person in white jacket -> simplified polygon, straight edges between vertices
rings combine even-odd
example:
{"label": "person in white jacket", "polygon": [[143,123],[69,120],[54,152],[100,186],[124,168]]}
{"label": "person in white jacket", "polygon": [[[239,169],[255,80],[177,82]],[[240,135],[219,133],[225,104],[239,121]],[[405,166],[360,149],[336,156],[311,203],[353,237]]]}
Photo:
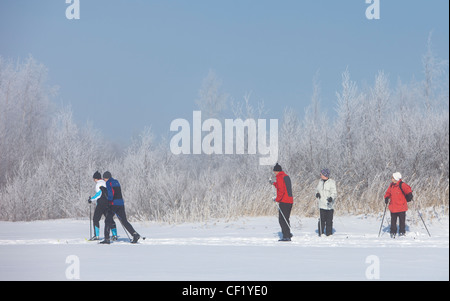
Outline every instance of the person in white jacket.
{"label": "person in white jacket", "polygon": [[[103,214],[106,219],[106,215],[109,209],[109,203],[107,199],[107,193],[106,182],[101,178],[101,174],[97,171],[93,174],[93,178],[96,184],[95,189],[96,194],[87,201],[90,203],[95,202],[96,205],[93,217],[94,235],[90,240],[92,241],[99,240],[99,232],[100,228],[99,223]],[[113,225],[111,230],[112,234],[113,240],[117,240],[117,231],[115,223],[113,221]]]}
{"label": "person in white jacket", "polygon": [[318,203],[320,211],[319,225],[318,226],[319,235],[320,237],[324,232],[327,236],[332,235],[333,216],[334,210],[334,205],[337,197],[337,193],[336,184],[334,180],[329,178],[330,176],[330,170],[326,168],[321,170],[320,179],[316,189],[316,198],[318,199]]}

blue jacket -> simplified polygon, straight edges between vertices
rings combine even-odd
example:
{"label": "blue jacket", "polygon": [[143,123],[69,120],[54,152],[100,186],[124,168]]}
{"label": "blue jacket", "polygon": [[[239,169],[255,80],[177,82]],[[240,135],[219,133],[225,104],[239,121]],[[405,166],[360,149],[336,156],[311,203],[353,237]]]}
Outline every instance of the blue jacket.
{"label": "blue jacket", "polygon": [[108,201],[113,205],[119,205],[123,206],[124,205],[124,201],[122,197],[121,187],[119,181],[113,178],[110,178],[106,183]]}

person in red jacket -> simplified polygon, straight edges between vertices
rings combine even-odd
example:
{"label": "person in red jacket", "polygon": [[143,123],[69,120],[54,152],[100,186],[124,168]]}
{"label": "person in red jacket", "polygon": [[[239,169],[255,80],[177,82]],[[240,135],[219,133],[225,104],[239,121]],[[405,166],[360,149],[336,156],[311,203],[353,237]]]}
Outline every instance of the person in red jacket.
{"label": "person in red jacket", "polygon": [[271,182],[275,187],[277,193],[273,200],[278,203],[279,207],[279,223],[281,227],[282,231],[282,237],[279,241],[291,241],[292,234],[290,231],[290,224],[289,219],[293,204],[293,198],[291,181],[289,176],[284,172],[283,172],[281,167],[277,162],[273,170],[276,176],[276,182]]}
{"label": "person in red jacket", "polygon": [[412,190],[410,186],[402,181],[402,176],[399,172],[395,172],[392,176],[391,181],[392,182],[389,186],[384,196],[386,204],[389,204],[389,209],[391,213],[391,221],[390,234],[393,239],[397,232],[397,218],[399,218],[399,236],[405,235],[406,229],[406,212],[408,209],[407,201],[408,202],[412,200]]}

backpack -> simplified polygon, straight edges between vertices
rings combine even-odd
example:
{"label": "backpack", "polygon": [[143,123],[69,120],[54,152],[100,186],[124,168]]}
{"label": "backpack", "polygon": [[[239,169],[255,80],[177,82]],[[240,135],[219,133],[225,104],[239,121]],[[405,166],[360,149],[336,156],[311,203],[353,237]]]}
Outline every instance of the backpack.
{"label": "backpack", "polygon": [[403,190],[402,187],[402,185],[403,181],[400,181],[399,186],[400,189],[405,197],[407,202],[409,202],[413,200],[413,196],[412,192],[406,195]]}

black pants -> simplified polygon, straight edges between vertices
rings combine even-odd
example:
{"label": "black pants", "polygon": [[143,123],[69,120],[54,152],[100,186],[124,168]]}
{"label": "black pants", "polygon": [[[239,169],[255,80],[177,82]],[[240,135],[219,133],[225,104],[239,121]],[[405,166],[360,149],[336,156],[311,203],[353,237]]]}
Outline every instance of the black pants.
{"label": "black pants", "polygon": [[392,213],[391,211],[391,224],[390,233],[392,234],[396,234],[397,232],[397,218],[399,218],[399,233],[403,233],[403,235],[406,231],[406,222],[405,224],[406,218],[406,212],[402,212]]}
{"label": "black pants", "polygon": [[105,239],[109,239],[109,233],[111,228],[112,228],[114,222],[113,218],[115,214],[119,219],[119,220],[123,225],[126,230],[132,235],[136,232],[132,226],[128,221],[126,217],[124,205],[120,206],[121,205],[111,205],[113,206],[109,206],[109,208],[105,221],[105,228],[104,233]]}
{"label": "black pants", "polygon": [[[108,201],[104,200],[98,200],[95,209],[93,217],[93,223],[95,236],[99,234],[97,232],[100,227],[99,223],[102,216],[104,215],[106,219],[106,217],[109,209],[109,206]],[[114,220],[112,222],[111,229],[115,229],[116,227]]]}
{"label": "black pants", "polygon": [[291,232],[290,231],[290,220],[289,220],[292,207],[293,204],[287,203],[280,203],[282,202],[278,203],[279,207],[279,223],[281,227],[282,231],[283,238],[291,238],[292,236]]}
{"label": "black pants", "polygon": [[334,210],[332,209],[330,210],[320,209],[320,219],[318,227],[319,235],[325,234],[328,236],[332,234],[333,216]]}

